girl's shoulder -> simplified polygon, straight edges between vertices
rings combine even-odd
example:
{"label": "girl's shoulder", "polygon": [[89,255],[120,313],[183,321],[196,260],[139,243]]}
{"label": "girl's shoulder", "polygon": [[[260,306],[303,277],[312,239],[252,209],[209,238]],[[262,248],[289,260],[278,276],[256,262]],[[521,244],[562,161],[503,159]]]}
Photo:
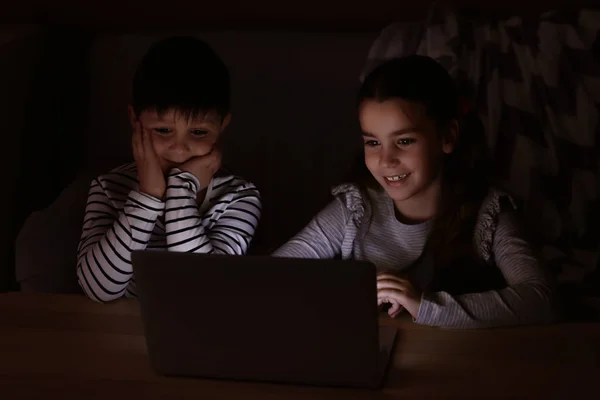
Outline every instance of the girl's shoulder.
{"label": "girl's shoulder", "polygon": [[332,195],[340,201],[346,208],[355,221],[362,219],[365,215],[365,211],[368,205],[368,197],[369,195],[366,190],[362,188],[358,185],[353,183],[346,183],[335,186],[331,191]]}
{"label": "girl's shoulder", "polygon": [[517,210],[517,205],[513,197],[505,191],[496,187],[490,187],[479,209],[477,220],[475,227],[474,234],[475,244],[479,249],[482,257],[487,261],[491,258],[493,250],[493,239],[497,228],[498,216],[504,212],[509,212]]}
{"label": "girl's shoulder", "polygon": [[336,197],[354,201],[359,202],[363,201],[362,197],[363,195],[363,191],[357,184],[351,183],[346,183],[335,186],[330,192]]}
{"label": "girl's shoulder", "polygon": [[495,217],[502,212],[509,212],[517,210],[517,204],[513,196],[504,190],[496,187],[491,186],[489,189],[481,204],[478,215],[491,214]]}

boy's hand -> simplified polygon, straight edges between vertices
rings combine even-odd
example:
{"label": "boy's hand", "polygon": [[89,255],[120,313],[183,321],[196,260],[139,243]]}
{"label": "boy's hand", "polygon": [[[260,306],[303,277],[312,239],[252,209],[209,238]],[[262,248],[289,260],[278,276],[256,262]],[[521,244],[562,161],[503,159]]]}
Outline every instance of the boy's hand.
{"label": "boy's hand", "polygon": [[140,122],[136,122],[132,141],[134,157],[136,163],[139,183],[139,191],[159,199],[163,199],[166,189],[166,183],[159,159],[155,151],[153,146],[151,133],[144,129]]}
{"label": "boy's hand", "polygon": [[201,186],[200,190],[206,188],[214,175],[218,171],[221,166],[221,160],[222,158],[220,149],[216,146],[214,146],[210,153],[200,156],[194,157],[183,164],[179,168],[194,175],[199,181]]}
{"label": "boy's hand", "polygon": [[408,280],[389,273],[382,273],[377,275],[377,289],[378,305],[380,306],[385,303],[391,304],[388,314],[393,318],[400,314],[404,309],[410,313],[412,317],[416,319],[419,311],[421,300],[421,295]]}

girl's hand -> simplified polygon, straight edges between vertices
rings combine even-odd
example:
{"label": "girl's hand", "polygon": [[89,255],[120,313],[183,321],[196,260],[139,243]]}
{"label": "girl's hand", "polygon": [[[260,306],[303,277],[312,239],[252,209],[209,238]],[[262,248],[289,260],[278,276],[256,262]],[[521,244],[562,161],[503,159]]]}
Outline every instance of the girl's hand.
{"label": "girl's hand", "polygon": [[216,146],[208,154],[201,156],[194,157],[183,164],[179,168],[194,175],[199,181],[202,189],[206,188],[214,175],[218,171],[221,166],[221,160],[222,158],[220,149]]}
{"label": "girl's hand", "polygon": [[134,158],[136,163],[139,183],[139,191],[159,199],[163,199],[166,189],[166,184],[164,176],[158,156],[155,151],[153,146],[151,133],[143,128],[139,120],[135,125],[132,143]]}
{"label": "girl's hand", "polygon": [[421,295],[408,280],[389,273],[380,273],[377,277],[377,286],[378,306],[387,303],[391,304],[388,314],[393,318],[400,314],[404,309],[410,313],[412,317],[416,319],[419,311],[421,300]]}

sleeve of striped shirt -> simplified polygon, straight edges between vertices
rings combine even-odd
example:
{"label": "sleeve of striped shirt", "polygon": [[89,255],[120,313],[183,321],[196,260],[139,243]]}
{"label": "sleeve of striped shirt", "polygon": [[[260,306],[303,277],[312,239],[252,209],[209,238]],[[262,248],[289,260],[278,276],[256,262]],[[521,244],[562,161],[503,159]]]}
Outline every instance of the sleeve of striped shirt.
{"label": "sleeve of striped shirt", "polygon": [[120,298],[124,295],[132,275],[131,255],[132,251],[145,249],[152,234],[157,218],[164,212],[164,202],[131,189],[122,211],[114,207],[105,189],[99,180],[95,179],[92,183],[87,202],[81,238],[78,249],[77,275],[79,284],[88,297],[99,302],[105,302]]}
{"label": "sleeve of striped shirt", "polygon": [[344,236],[345,229],[349,216],[347,209],[342,200],[337,197],[317,214],[305,228],[274,252],[273,257],[295,258],[332,259],[340,255]]}
{"label": "sleeve of striped shirt", "polygon": [[[196,202],[196,197],[201,186],[195,175],[175,169],[168,179],[165,214],[165,226],[167,238],[167,246],[169,251],[215,254],[244,255],[247,251],[254,234],[260,218],[261,202],[259,193],[254,186],[237,190],[224,212],[219,215],[201,215]],[[202,224],[203,218],[215,219],[215,224],[209,231]]]}
{"label": "sleeve of striped shirt", "polygon": [[500,326],[549,323],[556,320],[556,308],[553,302],[553,292],[550,278],[535,255],[534,251],[523,235],[517,220],[513,212],[504,212],[499,215],[497,227],[494,234],[493,249],[496,264],[503,274],[507,283],[507,287],[499,290],[453,296],[445,292],[430,293],[423,296],[416,322],[426,325],[450,328],[480,328]]}

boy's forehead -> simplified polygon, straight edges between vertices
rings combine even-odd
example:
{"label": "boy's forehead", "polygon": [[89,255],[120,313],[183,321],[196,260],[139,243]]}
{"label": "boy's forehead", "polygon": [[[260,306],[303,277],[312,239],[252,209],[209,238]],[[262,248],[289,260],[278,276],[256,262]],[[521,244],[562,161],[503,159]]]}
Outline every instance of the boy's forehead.
{"label": "boy's forehead", "polygon": [[149,120],[159,122],[175,122],[183,119],[190,123],[218,123],[220,119],[218,113],[215,111],[199,111],[194,113],[173,109],[160,112],[156,110],[146,110],[142,112],[142,116]]}

